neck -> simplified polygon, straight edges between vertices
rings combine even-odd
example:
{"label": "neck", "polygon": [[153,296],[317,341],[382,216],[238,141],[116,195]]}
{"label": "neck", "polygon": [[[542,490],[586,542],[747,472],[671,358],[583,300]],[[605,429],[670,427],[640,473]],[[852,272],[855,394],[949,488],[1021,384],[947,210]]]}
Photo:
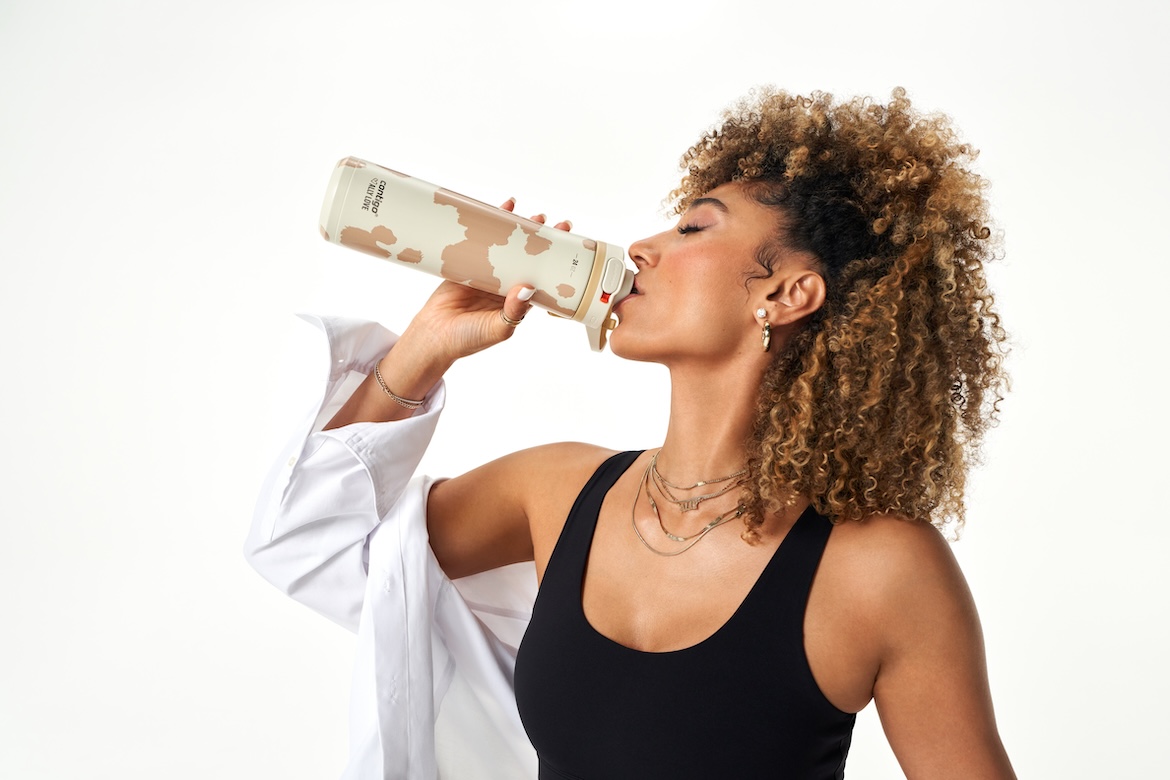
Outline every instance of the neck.
{"label": "neck", "polygon": [[699,366],[671,366],[671,409],[667,432],[658,461],[659,470],[669,479],[681,484],[718,478],[743,468],[746,463],[746,443],[751,431],[763,369],[747,368],[741,363],[729,363],[723,367]]}

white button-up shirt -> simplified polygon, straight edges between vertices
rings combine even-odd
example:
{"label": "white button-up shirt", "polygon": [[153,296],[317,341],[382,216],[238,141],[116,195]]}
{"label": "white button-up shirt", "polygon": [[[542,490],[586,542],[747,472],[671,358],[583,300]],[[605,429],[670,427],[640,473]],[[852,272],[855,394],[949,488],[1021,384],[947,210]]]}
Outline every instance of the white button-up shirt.
{"label": "white button-up shirt", "polygon": [[434,431],[446,394],[440,382],[410,419],[387,423],[358,423],[328,431],[321,430],[397,338],[377,323],[305,316],[327,335],[331,372],[317,413],[304,422],[278,459],[262,490],[245,547],[246,559],[266,579],[292,597],[358,634],[357,655],[350,704],[350,757],[343,780],[462,778],[533,778],[536,774],[536,756],[520,723],[513,694],[513,660],[530,615],[536,587],[532,564],[518,564],[452,582],[444,575],[430,549],[426,526],[426,500],[433,479],[413,475]]}

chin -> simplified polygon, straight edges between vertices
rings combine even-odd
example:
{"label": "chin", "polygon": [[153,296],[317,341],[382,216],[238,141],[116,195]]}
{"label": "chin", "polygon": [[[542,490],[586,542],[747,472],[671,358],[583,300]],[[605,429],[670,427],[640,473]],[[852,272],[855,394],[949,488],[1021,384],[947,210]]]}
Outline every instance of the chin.
{"label": "chin", "polygon": [[648,362],[659,362],[654,353],[649,348],[644,339],[639,339],[634,329],[628,327],[624,330],[619,318],[619,325],[609,333],[607,343],[610,351],[618,357],[629,360]]}

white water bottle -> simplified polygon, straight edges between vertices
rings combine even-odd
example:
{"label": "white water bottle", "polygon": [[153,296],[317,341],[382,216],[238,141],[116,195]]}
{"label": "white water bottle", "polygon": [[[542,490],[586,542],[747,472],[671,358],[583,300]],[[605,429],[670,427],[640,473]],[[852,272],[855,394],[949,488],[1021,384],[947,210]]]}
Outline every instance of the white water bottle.
{"label": "white water bottle", "polygon": [[503,297],[513,285],[524,283],[536,288],[531,302],[559,316],[585,324],[592,349],[603,349],[608,331],[617,324],[611,315],[613,306],[630,292],[634,274],[624,264],[624,249],[550,227],[366,161],[351,157],[339,161],[329,182],[319,222],[325,240]]}

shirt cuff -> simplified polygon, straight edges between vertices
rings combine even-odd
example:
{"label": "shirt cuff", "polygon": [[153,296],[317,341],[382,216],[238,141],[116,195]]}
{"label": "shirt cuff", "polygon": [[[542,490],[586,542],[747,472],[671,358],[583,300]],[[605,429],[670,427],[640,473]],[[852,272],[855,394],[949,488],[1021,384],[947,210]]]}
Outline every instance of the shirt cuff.
{"label": "shirt cuff", "polygon": [[327,431],[322,430],[349,398],[381,358],[394,346],[399,336],[376,322],[340,317],[299,314],[300,318],[318,328],[326,336],[328,349],[328,370],[325,389],[315,412],[304,421],[293,439],[293,445],[280,464],[275,495],[283,498],[293,472],[299,462],[319,450],[326,438],[336,441],[350,451],[366,469],[370,477],[378,519],[385,517],[414,473],[433,434],[445,402],[445,383],[441,380],[425,395],[423,404],[407,418],[390,422],[358,422]]}

